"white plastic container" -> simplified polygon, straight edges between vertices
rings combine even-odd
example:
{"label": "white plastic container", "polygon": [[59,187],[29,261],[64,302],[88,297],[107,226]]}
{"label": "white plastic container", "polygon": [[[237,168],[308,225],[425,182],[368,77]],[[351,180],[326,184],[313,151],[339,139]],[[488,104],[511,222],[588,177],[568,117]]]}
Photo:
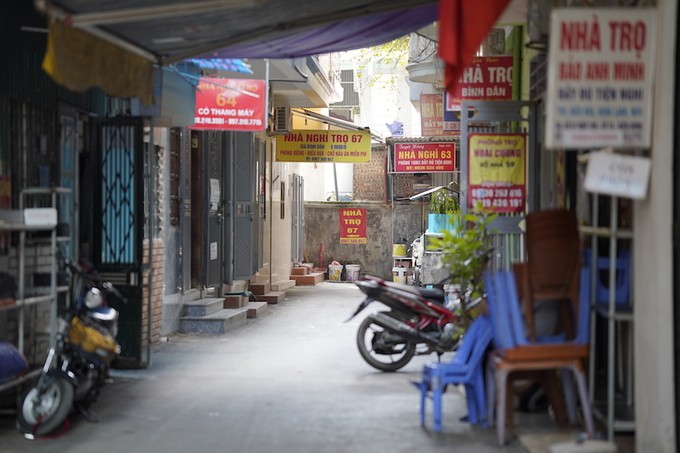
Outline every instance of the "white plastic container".
{"label": "white plastic container", "polygon": [[393,281],[397,283],[407,284],[406,283],[407,279],[406,277],[407,269],[403,267],[395,267],[392,269],[393,275]]}
{"label": "white plastic container", "polygon": [[342,265],[329,265],[328,276],[329,281],[334,282],[340,282],[341,280],[341,275],[343,267]]}
{"label": "white plastic container", "polygon": [[359,265],[355,265],[347,264],[349,265],[345,265],[345,270],[346,272],[345,279],[347,282],[351,282],[359,280],[359,275],[360,267]]}

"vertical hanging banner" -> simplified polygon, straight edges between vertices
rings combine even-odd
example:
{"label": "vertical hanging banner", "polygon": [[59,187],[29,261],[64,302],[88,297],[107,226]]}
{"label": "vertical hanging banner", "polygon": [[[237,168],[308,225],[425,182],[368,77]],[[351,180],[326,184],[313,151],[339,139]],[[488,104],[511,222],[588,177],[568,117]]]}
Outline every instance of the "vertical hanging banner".
{"label": "vertical hanging banner", "polygon": [[546,105],[545,139],[547,148],[587,149],[605,147],[636,147],[647,148],[651,146],[652,86],[654,74],[655,37],[654,22],[656,9],[587,8],[563,9],[557,8],[552,11],[549,49],[548,78]]}
{"label": "vertical hanging banner", "polygon": [[524,211],[526,202],[526,134],[470,134],[469,139],[469,166],[468,207],[475,208],[479,202],[482,207],[497,213],[515,213]]}
{"label": "vertical hanging banner", "polygon": [[439,94],[420,94],[420,101],[421,127],[421,136],[425,137],[432,136],[441,136],[446,135],[443,129],[443,121],[444,117],[442,96]]}
{"label": "vertical hanging banner", "polygon": [[266,84],[264,80],[211,78],[203,77],[199,82],[196,92],[196,100],[195,117],[193,129],[208,130],[253,131],[263,131],[266,126],[265,106]]}
{"label": "vertical hanging banner", "polygon": [[340,208],[340,229],[339,240],[340,244],[367,244],[366,221],[366,208]]}

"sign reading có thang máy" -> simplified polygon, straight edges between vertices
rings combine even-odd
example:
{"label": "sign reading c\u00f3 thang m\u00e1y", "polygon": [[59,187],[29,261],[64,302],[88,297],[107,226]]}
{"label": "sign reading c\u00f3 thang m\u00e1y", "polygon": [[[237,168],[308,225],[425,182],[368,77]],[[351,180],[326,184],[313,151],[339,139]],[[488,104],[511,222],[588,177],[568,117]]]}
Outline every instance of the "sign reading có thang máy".
{"label": "sign reading c\u00f3 thang m\u00e1y", "polygon": [[369,131],[307,130],[295,130],[288,134],[276,136],[276,160],[287,162],[304,162],[353,163],[370,162],[371,152],[371,137]]}

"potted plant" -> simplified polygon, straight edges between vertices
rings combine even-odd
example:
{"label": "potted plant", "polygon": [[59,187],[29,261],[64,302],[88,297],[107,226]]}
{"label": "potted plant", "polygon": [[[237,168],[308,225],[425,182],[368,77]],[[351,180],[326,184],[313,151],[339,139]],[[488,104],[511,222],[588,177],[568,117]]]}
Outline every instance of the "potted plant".
{"label": "potted plant", "polygon": [[439,233],[445,230],[449,230],[455,226],[455,215],[459,210],[459,205],[458,194],[450,189],[443,187],[431,195],[430,200],[430,213],[428,216],[428,231],[434,233]]}
{"label": "potted plant", "polygon": [[[445,229],[440,237],[433,240],[433,246],[441,250],[441,265],[448,270],[450,284],[457,288],[460,298],[460,305],[458,309],[462,319],[463,329],[467,327],[472,319],[476,316],[479,304],[472,310],[466,305],[471,301],[478,300],[484,293],[482,274],[491,256],[489,252],[491,248],[489,226],[497,215],[483,210],[478,206],[476,211],[463,215],[459,212],[455,214],[457,223],[463,226],[459,229]],[[469,293],[469,297],[464,296]]]}

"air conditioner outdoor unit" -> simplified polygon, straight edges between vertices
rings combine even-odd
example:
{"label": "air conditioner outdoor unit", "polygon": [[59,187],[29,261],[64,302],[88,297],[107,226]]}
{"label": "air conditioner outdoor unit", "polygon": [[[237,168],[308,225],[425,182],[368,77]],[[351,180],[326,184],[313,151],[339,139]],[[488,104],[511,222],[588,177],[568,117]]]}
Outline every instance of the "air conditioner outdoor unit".
{"label": "air conditioner outdoor unit", "polygon": [[270,131],[270,133],[275,134],[287,134],[291,132],[292,127],[291,112],[290,107],[275,107],[273,112],[273,116]]}

